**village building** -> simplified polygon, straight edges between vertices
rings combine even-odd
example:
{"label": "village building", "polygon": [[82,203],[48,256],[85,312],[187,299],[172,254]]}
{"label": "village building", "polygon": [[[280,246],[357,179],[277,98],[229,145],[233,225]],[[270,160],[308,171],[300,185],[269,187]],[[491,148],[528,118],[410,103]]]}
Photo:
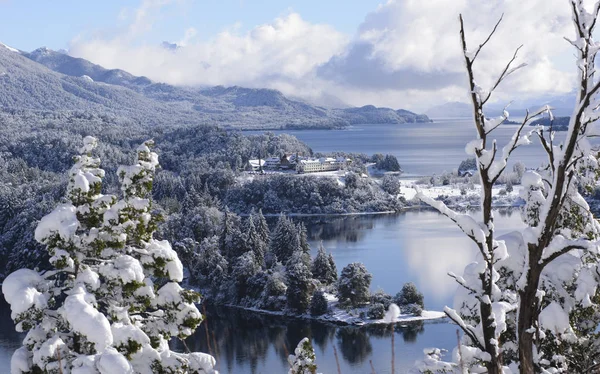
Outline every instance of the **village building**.
{"label": "village building", "polygon": [[276,170],[280,168],[280,158],[278,157],[270,157],[266,159],[265,160],[265,166],[263,166],[267,169],[274,170]]}
{"label": "village building", "polygon": [[260,159],[255,159],[251,160],[248,160],[247,169],[247,170],[256,171],[260,171],[260,170],[265,168],[266,160]]}
{"label": "village building", "polygon": [[338,158],[328,158],[312,159],[300,160],[298,164],[296,169],[298,173],[311,173],[316,172],[335,171],[339,170],[344,169],[351,160],[340,157]]}

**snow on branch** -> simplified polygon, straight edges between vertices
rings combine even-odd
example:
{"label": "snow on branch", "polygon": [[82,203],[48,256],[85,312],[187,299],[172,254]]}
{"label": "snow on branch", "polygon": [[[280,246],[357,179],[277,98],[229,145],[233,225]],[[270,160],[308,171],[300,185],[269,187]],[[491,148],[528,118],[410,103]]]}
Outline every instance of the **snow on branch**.
{"label": "snow on branch", "polygon": [[485,351],[484,344],[477,335],[476,330],[473,326],[467,325],[466,323],[455,310],[450,308],[446,306],[444,309],[444,313],[454,322],[455,322],[480,350]]}
{"label": "snow on branch", "polygon": [[417,189],[416,198],[428,205],[434,208],[457,224],[461,230],[477,244],[484,245],[486,241],[486,237],[488,233],[488,230],[483,228],[477,221],[467,214],[458,213],[449,208],[441,201],[435,200],[428,196],[424,195],[421,191]]}
{"label": "snow on branch", "polygon": [[589,249],[595,247],[595,243],[589,241],[584,239],[574,240],[570,240],[561,235],[556,235],[547,247],[543,249],[542,258],[541,256],[540,263],[546,265],[558,257],[574,249]]}
{"label": "snow on branch", "polygon": [[499,177],[506,167],[508,162],[508,159],[513,151],[521,145],[527,145],[531,143],[530,138],[532,134],[536,131],[536,129],[529,131],[525,135],[521,135],[524,128],[529,121],[534,118],[545,112],[551,113],[549,106],[545,106],[530,114],[528,110],[521,124],[507,145],[503,147],[501,159],[493,161],[489,169],[488,177],[493,184]]}

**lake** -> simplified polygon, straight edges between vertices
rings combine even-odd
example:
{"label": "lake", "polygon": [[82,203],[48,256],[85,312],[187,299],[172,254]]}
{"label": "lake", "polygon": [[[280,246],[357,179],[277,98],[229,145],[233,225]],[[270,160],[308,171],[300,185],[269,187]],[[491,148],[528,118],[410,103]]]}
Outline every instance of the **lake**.
{"label": "lake", "polygon": [[[362,262],[373,275],[371,290],[381,289],[390,294],[397,293],[405,282],[413,282],[424,295],[426,309],[439,310],[451,304],[456,285],[446,274],[450,271],[461,274],[464,266],[474,259],[476,250],[472,242],[450,221],[434,211],[422,210],[389,215],[351,216],[332,218],[304,218],[314,254],[321,242],[334,257],[339,271],[350,262]],[[249,313],[238,309],[210,307],[206,310],[207,319],[188,341],[189,349],[212,353],[216,357],[221,373],[242,374],[265,374],[288,373],[286,357],[303,337],[308,336],[314,341],[319,372],[337,374],[334,347],[338,355],[342,374],[371,373],[370,360],[378,374],[391,372],[391,329],[384,327],[341,327],[322,323]],[[428,175],[456,169],[461,161],[468,157],[464,151],[465,144],[474,138],[474,130],[467,120],[448,120],[422,124],[382,125],[363,125],[344,130],[318,130],[286,131],[304,141],[316,152],[342,151],[367,154],[380,153],[395,155],[406,172],[415,175]],[[406,373],[416,360],[422,358],[424,348],[437,347],[451,350],[456,344],[456,326],[444,321],[400,326],[394,331],[396,373]],[[10,355],[20,344],[23,335],[15,333],[7,305],[0,302],[0,373],[10,372]],[[495,226],[499,234],[523,228],[519,211],[496,211]],[[514,154],[513,161],[524,161],[528,166],[540,164],[545,159],[538,145],[519,148]],[[496,132],[500,147],[507,143],[515,129],[516,125],[503,125]]]}
{"label": "lake", "polygon": [[[458,273],[474,258],[476,248],[452,222],[434,211],[422,210],[389,215],[374,215],[303,219],[307,226],[310,244],[315,254],[320,242],[333,254],[339,271],[350,262],[362,262],[373,275],[372,290],[382,289],[389,294],[397,293],[405,282],[414,282],[425,295],[426,309],[440,310],[446,305],[451,305],[456,285],[446,274],[450,271]],[[189,349],[210,352],[216,355],[221,372],[234,374],[287,373],[286,352],[291,352],[303,337],[307,336],[314,340],[319,371],[325,373],[337,373],[333,346],[337,349],[342,373],[371,373],[369,360],[372,360],[377,373],[389,373],[391,366],[391,329],[382,327],[342,327],[316,322],[256,314],[235,309],[208,307],[207,320],[188,341]],[[456,343],[456,326],[447,322],[410,324],[395,330],[395,357],[397,373],[405,373],[422,354],[423,348],[436,347],[452,350]],[[0,309],[0,373],[8,373],[11,354],[20,343],[22,336],[15,333],[8,308],[5,303]],[[496,211],[496,229],[501,234],[523,227],[518,211]],[[210,350],[206,336],[206,326],[209,332]]]}
{"label": "lake", "polygon": [[[347,129],[339,130],[278,130],[273,132],[293,135],[310,146],[314,152],[324,152],[341,151],[371,155],[376,153],[391,154],[397,157],[403,170],[407,173],[413,175],[429,175],[436,174],[457,169],[461,161],[469,157],[465,152],[465,145],[477,137],[471,120],[465,119],[454,119],[452,120],[436,120],[432,123],[378,124],[355,125]],[[518,148],[513,154],[509,167],[517,161],[521,161],[530,167],[536,167],[546,159],[537,137],[533,136],[531,145]],[[497,140],[500,150],[509,141],[519,125],[501,125],[492,133]],[[258,134],[264,131],[248,131],[243,134]],[[561,137],[561,133],[557,133],[557,140]]]}

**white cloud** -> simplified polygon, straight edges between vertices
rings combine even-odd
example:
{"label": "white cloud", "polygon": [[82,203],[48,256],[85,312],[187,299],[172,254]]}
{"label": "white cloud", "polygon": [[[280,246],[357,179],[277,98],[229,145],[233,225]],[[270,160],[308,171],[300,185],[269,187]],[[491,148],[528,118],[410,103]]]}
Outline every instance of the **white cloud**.
{"label": "white cloud", "polygon": [[157,45],[147,45],[135,46],[126,39],[121,37],[110,39],[75,40],[70,47],[70,54],[87,59],[108,68],[121,68],[137,75],[144,75],[154,80],[175,84],[235,85],[268,86],[272,82],[282,78],[299,80],[314,70],[317,65],[325,63],[334,55],[341,52],[348,41],[346,36],[327,25],[312,24],[305,21],[297,13],[290,13],[274,20],[272,23],[258,26],[246,33],[241,34],[235,28],[221,32],[210,41],[195,41],[191,38],[196,34],[188,29],[183,39],[187,46],[174,51],[165,49]]}
{"label": "white cloud", "polygon": [[70,50],[71,55],[85,58],[108,68],[119,68],[163,82],[182,85],[239,85],[282,89],[285,94],[317,99],[322,96],[336,96],[353,105],[373,104],[422,110],[445,101],[466,101],[467,95],[458,32],[458,13],[464,15],[469,48],[473,49],[483,41],[501,14],[505,14],[502,24],[478,60],[476,68],[479,85],[489,86],[519,45],[524,44],[518,61],[530,64],[506,82],[495,100],[522,99],[544,93],[563,93],[571,91],[575,69],[563,70],[572,52],[562,37],[573,35],[568,4],[561,0],[501,0],[491,1],[469,0],[390,0],[365,16],[353,40],[326,24],[312,24],[293,12],[243,33],[235,25],[207,40],[199,40],[193,27],[187,29],[179,42],[184,48],[169,50],[156,45],[138,45],[131,40],[151,28],[154,13],[175,0],[145,0],[130,18],[131,23],[125,35],[73,40]]}
{"label": "white cloud", "polygon": [[[427,1],[407,0],[403,1],[389,1],[367,16],[358,31],[356,40],[343,56],[335,58],[320,70],[322,76],[336,81],[341,85],[349,85],[367,91],[379,91],[383,88],[394,91],[393,96],[428,97],[430,102],[457,99],[463,101],[467,98],[464,65],[461,52],[458,15],[463,13],[469,49],[474,50],[485,39],[503,12],[504,18],[497,32],[477,59],[476,68],[478,83],[484,87],[490,87],[518,46],[523,43],[518,62],[526,62],[530,65],[520,71],[500,88],[495,99],[506,100],[514,96],[523,97],[545,93],[564,93],[572,90],[573,71],[562,71],[557,66],[565,65],[562,60],[570,54],[570,47],[562,37],[573,34],[568,4],[562,0],[494,1],[464,0],[431,0]],[[351,73],[362,70],[371,72],[358,77]],[[455,95],[462,88],[462,95]],[[399,88],[394,90],[392,84]]]}

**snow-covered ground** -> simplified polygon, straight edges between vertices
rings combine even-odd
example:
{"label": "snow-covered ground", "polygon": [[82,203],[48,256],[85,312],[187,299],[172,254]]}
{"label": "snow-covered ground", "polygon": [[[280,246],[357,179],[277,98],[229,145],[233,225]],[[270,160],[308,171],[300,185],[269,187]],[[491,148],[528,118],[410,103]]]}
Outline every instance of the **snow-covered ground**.
{"label": "snow-covered ground", "polygon": [[[307,319],[312,319],[332,323],[344,325],[351,325],[360,326],[372,324],[390,324],[390,322],[384,319],[369,319],[365,317],[370,306],[367,305],[363,307],[350,309],[349,310],[338,307],[338,300],[336,296],[325,292],[325,297],[328,301],[328,313],[318,316],[313,316],[308,313],[301,315],[295,315],[292,317]],[[446,317],[445,312],[423,310],[420,316],[412,314],[403,314],[399,312],[396,316],[394,323],[410,322],[441,319]],[[228,305],[228,306],[255,312],[272,315],[285,316],[290,316],[282,311],[271,311],[250,307],[246,307],[235,305]]]}
{"label": "snow-covered ground", "polygon": [[[474,185],[473,189],[468,189],[466,195],[461,195],[461,187],[457,185],[435,186],[420,185],[415,183],[416,179],[401,180],[400,195],[404,197],[407,201],[411,201],[415,196],[418,189],[425,195],[434,199],[444,196],[460,201],[457,205],[469,206],[471,201],[476,199],[478,204],[481,191],[481,185]],[[519,197],[519,193],[522,188],[522,185],[513,185],[513,191],[509,192],[502,196],[498,193],[506,187],[504,185],[500,185],[493,188],[494,206],[513,206]]]}
{"label": "snow-covered ground", "polygon": [[[369,306],[347,310],[338,307],[338,298],[331,294],[325,293],[325,297],[328,300],[329,312],[323,315],[312,318],[324,321],[340,324],[356,325],[379,324],[389,324],[390,322],[383,319],[369,319],[360,316],[368,313]],[[427,320],[438,319],[446,317],[445,312],[423,310],[422,314],[419,316],[412,314],[401,314],[399,311],[395,318],[395,323],[418,321]]]}

